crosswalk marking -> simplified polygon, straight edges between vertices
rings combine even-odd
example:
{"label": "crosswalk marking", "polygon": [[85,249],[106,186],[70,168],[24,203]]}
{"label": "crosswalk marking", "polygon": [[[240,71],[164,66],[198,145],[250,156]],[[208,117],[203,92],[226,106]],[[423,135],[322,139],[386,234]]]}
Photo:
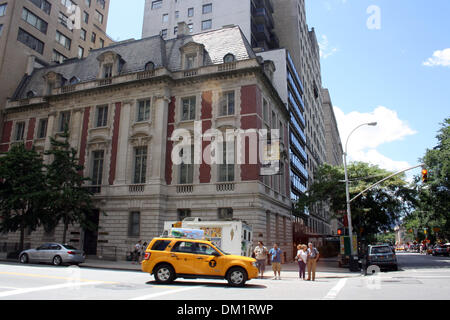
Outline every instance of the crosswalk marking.
{"label": "crosswalk marking", "polygon": [[203,288],[205,286],[196,286],[192,287],[188,287],[176,290],[166,291],[151,294],[133,298],[129,299],[130,300],[150,300],[150,299],[159,297],[167,295],[174,294],[197,289]]}
{"label": "crosswalk marking", "polygon": [[47,286],[31,288],[19,289],[14,290],[0,293],[0,298],[8,297],[10,296],[24,294],[34,292],[53,290],[70,287],[76,287],[80,286],[93,285],[103,283],[101,282],[97,282],[91,281],[93,282],[86,282],[82,283],[78,282],[69,282],[61,284]]}
{"label": "crosswalk marking", "polygon": [[346,278],[340,280],[339,281],[335,287],[333,287],[323,299],[327,300],[331,300],[336,299],[336,298],[339,293],[344,287],[345,286],[348,279]]}

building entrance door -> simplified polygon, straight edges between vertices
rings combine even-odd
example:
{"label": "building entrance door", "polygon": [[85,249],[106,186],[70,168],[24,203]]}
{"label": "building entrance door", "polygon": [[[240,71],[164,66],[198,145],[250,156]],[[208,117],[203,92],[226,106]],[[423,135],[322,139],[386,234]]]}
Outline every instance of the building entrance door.
{"label": "building entrance door", "polygon": [[94,210],[89,214],[88,215],[88,220],[92,226],[92,229],[85,229],[84,232],[84,244],[83,249],[86,255],[96,255],[97,253],[98,228],[99,224],[99,210]]}

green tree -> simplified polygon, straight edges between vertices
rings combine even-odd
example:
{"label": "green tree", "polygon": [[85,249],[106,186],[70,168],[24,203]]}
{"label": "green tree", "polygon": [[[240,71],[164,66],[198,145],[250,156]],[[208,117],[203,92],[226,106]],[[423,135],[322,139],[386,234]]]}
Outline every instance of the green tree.
{"label": "green tree", "polygon": [[10,150],[0,158],[0,232],[13,232],[20,231],[20,242],[19,246],[20,252],[24,247],[24,238],[26,229],[33,231],[45,220],[48,199],[43,162],[40,155],[33,149],[27,150],[23,143],[12,146]]}
{"label": "green tree", "polygon": [[[415,190],[409,187],[404,175],[398,175],[384,182],[375,188],[368,191],[351,203],[352,223],[354,232],[361,237],[375,241],[378,233],[391,230],[403,214],[412,210],[415,202]],[[307,194],[300,198],[295,211],[299,215],[307,208],[320,201],[329,202],[332,212],[346,211],[345,178],[343,167],[324,164],[318,168],[314,178],[314,182],[310,187]],[[392,174],[391,172],[363,162],[349,163],[348,169],[350,185],[350,198],[352,198],[373,184]]]}
{"label": "green tree", "polygon": [[415,218],[421,220],[421,227],[425,228],[429,228],[428,234],[433,234],[433,228],[439,228],[439,238],[450,240],[450,221],[449,217],[450,207],[450,118],[446,118],[437,136],[438,144],[432,149],[427,150],[422,160],[428,170],[428,183],[421,183],[421,177],[416,177],[416,182],[419,193],[419,204],[417,214],[406,221],[411,221]]}
{"label": "green tree", "polygon": [[62,222],[64,227],[62,243],[66,243],[67,237],[67,231],[69,226],[77,223],[84,227],[90,227],[87,217],[89,213],[94,209],[92,198],[92,192],[87,188],[82,185],[90,179],[82,176],[83,168],[79,163],[76,149],[70,146],[69,139],[69,134],[67,130],[57,138],[51,138],[51,148],[46,153],[50,158],[50,164],[46,166],[47,170],[47,180],[49,186],[51,219],[46,221],[46,229],[53,229],[58,223]]}
{"label": "green tree", "polygon": [[386,232],[377,234],[376,236],[377,242],[382,243],[386,243],[395,244],[395,241],[396,237],[394,232],[390,231],[391,232]]}

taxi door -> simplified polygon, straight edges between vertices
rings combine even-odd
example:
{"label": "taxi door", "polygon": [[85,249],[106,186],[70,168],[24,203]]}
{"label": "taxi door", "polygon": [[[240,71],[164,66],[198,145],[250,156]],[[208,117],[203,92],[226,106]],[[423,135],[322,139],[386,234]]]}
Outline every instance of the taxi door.
{"label": "taxi door", "polygon": [[225,261],[220,253],[208,244],[199,243],[198,247],[196,263],[196,266],[198,274],[210,276],[224,276],[225,270],[224,265]]}
{"label": "taxi door", "polygon": [[196,274],[196,251],[197,243],[186,241],[177,241],[174,245],[169,254],[169,262],[174,266],[176,274]]}

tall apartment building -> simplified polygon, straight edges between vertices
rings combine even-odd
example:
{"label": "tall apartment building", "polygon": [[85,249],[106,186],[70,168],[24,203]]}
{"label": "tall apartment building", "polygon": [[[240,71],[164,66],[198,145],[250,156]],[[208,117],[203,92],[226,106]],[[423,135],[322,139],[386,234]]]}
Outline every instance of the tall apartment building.
{"label": "tall apartment building", "polygon": [[273,7],[272,0],[206,0],[202,1],[194,0],[146,0],[144,18],[142,37],[146,37],[160,34],[167,39],[171,39],[177,36],[179,22],[187,22],[190,33],[194,34],[210,30],[218,29],[224,26],[233,24],[239,26],[245,36],[250,42],[253,48],[261,48],[262,51],[279,47],[278,39],[274,32]]}
{"label": "tall apartment building", "polygon": [[336,166],[343,166],[343,148],[335,115],[330,95],[329,90],[325,88],[323,88],[321,93],[323,98],[323,107],[325,119],[324,120],[326,124],[325,128],[326,142],[326,151],[327,163]]}
{"label": "tall apartment building", "polygon": [[[35,70],[27,83],[19,87],[16,97],[7,104],[3,139],[0,145],[0,152],[5,152],[15,143],[24,143],[42,153],[50,147],[50,138],[62,132],[67,124],[70,131],[70,144],[79,151],[80,163],[85,166],[84,175],[91,178],[90,188],[95,192],[95,203],[98,209],[92,217],[92,223],[98,226],[98,232],[87,231],[75,226],[69,230],[71,244],[85,250],[88,254],[111,255],[115,253],[115,258],[123,259],[134,243],[141,239],[146,241],[162,233],[164,222],[178,220],[188,216],[199,217],[205,220],[230,219],[243,219],[253,226],[253,241],[278,242],[288,261],[292,261],[292,225],[288,157],[281,157],[279,173],[267,185],[261,175],[262,162],[253,162],[249,150],[258,145],[258,140],[249,139],[241,150],[247,155],[242,163],[207,163],[207,151],[211,145],[210,129],[216,129],[223,133],[230,129],[280,129],[282,146],[288,145],[289,112],[273,85],[274,81],[272,64],[263,62],[256,55],[238,27],[230,27],[193,35],[187,34],[185,24],[180,24],[180,32],[176,39],[164,40],[159,35],[91,51],[87,57]],[[199,134],[203,136],[199,148],[203,156],[201,163],[175,162],[172,156],[178,146],[177,139],[172,139],[174,133],[183,130],[193,136]],[[61,241],[62,225],[49,234],[40,229],[26,236],[26,243],[33,245],[47,241]],[[0,242],[17,241],[18,234],[0,234]],[[195,150],[196,146],[189,143],[182,150]],[[29,98],[29,92],[35,92],[34,97]],[[225,147],[227,155],[231,151]]]}
{"label": "tall apartment building", "polygon": [[109,0],[8,0],[0,2],[0,111],[4,108],[7,99],[12,98],[19,83],[28,81],[25,75],[30,75],[34,69],[44,67],[54,63],[59,63],[72,58],[83,58],[87,56],[90,50],[108,46],[112,41],[106,34],[109,5]]}
{"label": "tall apartment building", "polygon": [[[331,165],[336,166],[343,166],[343,148],[332,103],[330,95],[329,90],[325,88],[321,89],[321,94],[323,98],[323,106],[325,127],[326,145],[326,162]],[[339,216],[335,213],[335,218],[330,219],[331,235],[337,235],[337,230],[343,227],[343,217],[336,217]]]}
{"label": "tall apartment building", "polygon": [[[312,184],[314,180],[314,175],[318,167],[327,161],[326,152],[326,147],[325,128],[326,126],[323,107],[323,98],[321,93],[322,85],[320,59],[320,51],[316,35],[314,28],[309,29],[306,21],[305,0],[279,0],[274,2],[274,8],[275,32],[279,38],[280,46],[285,47],[290,52],[294,64],[304,86],[305,122],[306,146],[307,158],[306,168],[308,172],[308,185]],[[332,234],[330,222],[330,213],[328,207],[325,203],[319,203],[310,209],[309,214],[304,217],[307,227],[308,232],[311,236]]]}
{"label": "tall apartment building", "polygon": [[288,108],[290,114],[289,119],[289,139],[290,143],[289,147],[290,163],[291,200],[295,202],[303,194],[307,191],[308,172],[306,169],[307,158],[306,147],[306,137],[304,131],[306,126],[305,117],[305,106],[303,100],[304,92],[304,88],[294,64],[291,56],[286,49],[277,49],[256,53],[261,57],[266,61],[271,61],[275,64],[274,79],[274,85],[283,101]]}

